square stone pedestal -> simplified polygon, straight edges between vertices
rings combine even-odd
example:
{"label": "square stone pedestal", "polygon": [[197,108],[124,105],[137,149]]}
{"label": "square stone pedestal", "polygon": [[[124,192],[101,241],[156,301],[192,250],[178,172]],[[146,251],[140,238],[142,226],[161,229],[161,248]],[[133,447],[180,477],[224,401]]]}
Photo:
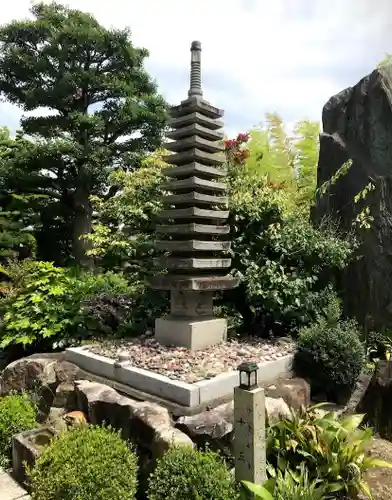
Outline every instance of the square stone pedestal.
{"label": "square stone pedestal", "polygon": [[162,344],[178,346],[193,350],[199,350],[221,342],[227,340],[227,320],[222,318],[185,318],[170,316],[169,317],[156,319],[155,324],[155,339]]}

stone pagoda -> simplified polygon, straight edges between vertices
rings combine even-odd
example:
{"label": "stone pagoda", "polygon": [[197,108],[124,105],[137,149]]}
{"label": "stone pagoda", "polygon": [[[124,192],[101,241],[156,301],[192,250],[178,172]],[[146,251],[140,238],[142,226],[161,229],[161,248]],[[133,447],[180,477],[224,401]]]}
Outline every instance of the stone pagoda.
{"label": "stone pagoda", "polygon": [[155,325],[155,337],[160,343],[181,346],[191,349],[201,349],[227,339],[227,319],[213,317],[213,292],[236,287],[239,281],[228,274],[231,261],[227,254],[230,249],[228,218],[228,208],[227,185],[223,182],[226,174],[222,122],[223,111],[213,106],[203,99],[201,80],[201,43],[196,41],[191,44],[191,68],[188,98],[169,110],[171,131],[166,135],[171,141],[165,146],[173,153],[164,158],[171,167],[164,172],[171,180],[162,187],[169,193],[163,197],[164,210],[160,214],[163,223],[156,228],[158,236],[156,248],[166,253],[159,264],[169,272],[165,275],[155,276],[149,280],[149,285],[156,289],[171,290],[171,312],[169,316],[157,319]]}

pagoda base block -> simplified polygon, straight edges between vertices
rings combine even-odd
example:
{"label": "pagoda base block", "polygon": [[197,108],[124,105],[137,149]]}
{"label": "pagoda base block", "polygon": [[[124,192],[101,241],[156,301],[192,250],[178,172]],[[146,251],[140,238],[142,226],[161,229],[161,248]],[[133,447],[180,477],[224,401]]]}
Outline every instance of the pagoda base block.
{"label": "pagoda base block", "polygon": [[163,318],[158,318],[155,322],[155,337],[158,342],[165,345],[172,345],[186,348],[192,350],[200,350],[227,340],[227,320],[223,318],[201,318],[199,319],[170,316]]}

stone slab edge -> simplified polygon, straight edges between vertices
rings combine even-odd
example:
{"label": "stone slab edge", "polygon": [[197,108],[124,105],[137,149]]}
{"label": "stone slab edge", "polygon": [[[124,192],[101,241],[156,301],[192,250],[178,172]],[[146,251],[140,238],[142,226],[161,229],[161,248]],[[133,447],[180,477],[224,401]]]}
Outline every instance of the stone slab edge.
{"label": "stone slab edge", "polygon": [[[239,376],[236,370],[219,375],[211,379],[205,380],[192,384],[174,380],[147,370],[132,367],[130,362],[126,361],[120,363],[106,357],[94,354],[88,350],[88,346],[69,348],[65,350],[65,359],[86,371],[133,388],[186,407],[193,407],[226,397],[233,393],[234,387],[238,386]],[[276,360],[259,363],[258,380],[261,385],[284,375],[290,374],[292,365],[293,355],[289,354]]]}
{"label": "stone slab edge", "polygon": [[11,475],[0,468],[0,496],[1,500],[26,500],[30,499],[30,496],[24,488],[18,484],[15,480]]}
{"label": "stone slab edge", "polygon": [[[199,397],[200,403],[203,403],[220,398],[228,394],[233,394],[234,388],[239,385],[239,374],[237,370],[235,370],[217,376],[211,379],[203,380],[192,385],[199,387]],[[278,360],[267,361],[259,363],[258,376],[258,383],[262,386],[282,376],[291,374],[293,359],[293,355],[291,354],[277,359]]]}
{"label": "stone slab edge", "polygon": [[146,393],[150,393],[186,406],[194,406],[199,404],[199,389],[189,384],[180,381],[172,380],[164,376],[145,370],[131,366],[129,361],[119,363],[114,360],[93,353],[88,350],[88,346],[81,346],[83,347],[69,348],[65,350],[65,359],[74,364],[87,371],[121,383],[133,387]]}

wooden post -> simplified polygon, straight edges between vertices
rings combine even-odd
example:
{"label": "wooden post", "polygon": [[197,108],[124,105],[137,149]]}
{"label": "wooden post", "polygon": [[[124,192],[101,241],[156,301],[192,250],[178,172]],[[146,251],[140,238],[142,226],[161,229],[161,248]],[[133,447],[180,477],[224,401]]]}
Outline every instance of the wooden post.
{"label": "wooden post", "polygon": [[235,477],[238,482],[245,480],[257,484],[263,483],[266,479],[266,441],[265,418],[265,396],[263,388],[256,388],[249,390],[237,387],[234,390],[234,444],[235,466]]}

